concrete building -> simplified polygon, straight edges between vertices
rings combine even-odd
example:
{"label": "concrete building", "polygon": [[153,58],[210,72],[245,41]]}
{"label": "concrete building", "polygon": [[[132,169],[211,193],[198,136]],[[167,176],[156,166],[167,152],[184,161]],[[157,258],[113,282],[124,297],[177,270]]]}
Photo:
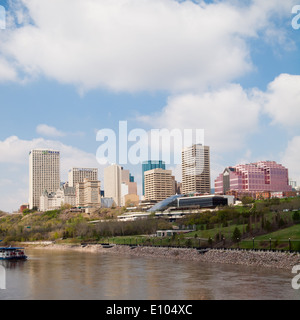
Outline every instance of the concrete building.
{"label": "concrete building", "polygon": [[88,209],[89,208],[95,209],[96,208],[100,208],[101,206],[101,202],[100,191],[101,185],[100,181],[96,180],[94,180],[84,179],[84,181],[76,184],[76,206]]}
{"label": "concrete building", "polygon": [[127,185],[128,189],[127,195],[128,194],[132,194],[136,195],[137,193],[137,184],[134,180],[134,177],[130,174],[129,170],[124,170],[122,167],[121,169],[121,183]]}
{"label": "concrete building", "polygon": [[197,192],[203,194],[210,194],[211,190],[210,171],[210,148],[207,146],[203,146],[200,144],[196,144],[198,145],[193,145],[182,150],[182,187],[181,192],[184,194],[194,193]]}
{"label": "concrete building", "polygon": [[175,194],[175,189],[174,178],[171,170],[166,170],[159,168],[154,169],[146,171],[144,174],[145,188],[145,200],[161,201]]}
{"label": "concrete building", "polygon": [[126,204],[125,196],[130,195],[134,196],[135,199],[137,195],[137,184],[138,183],[134,182],[134,177],[130,174],[129,170],[124,170],[124,168],[114,164],[104,169],[104,181],[105,197],[114,199],[114,206],[125,206]]}
{"label": "concrete building", "polygon": [[119,165],[113,164],[104,169],[104,185],[105,197],[108,198],[112,198],[114,201],[115,206],[121,206],[121,190],[122,172],[121,174],[122,169]]}
{"label": "concrete building", "polygon": [[84,181],[84,179],[92,180],[93,181],[97,181],[98,179],[98,169],[96,168],[71,168],[73,169],[69,170],[68,179],[68,183],[69,187],[76,187],[76,184]]}
{"label": "concrete building", "polygon": [[73,207],[77,206],[76,205],[76,188],[74,187],[69,187],[68,185],[64,185],[63,189],[64,193],[64,204],[67,204]]}
{"label": "concrete building", "polygon": [[259,192],[264,197],[264,193],[269,192],[288,192],[292,191],[292,186],[289,185],[288,173],[288,169],[274,161],[259,161],[261,162],[247,164],[243,164],[232,167],[225,168],[224,172],[219,175],[215,181],[215,194],[236,194],[237,197],[242,197],[243,194],[255,197],[259,197]]}
{"label": "concrete building", "polygon": [[143,197],[145,194],[145,186],[144,173],[147,171],[152,170],[158,168],[164,169],[165,171],[166,167],[165,162],[160,160],[147,160],[149,161],[144,161],[142,164],[142,187]]}
{"label": "concrete building", "polygon": [[60,152],[54,150],[36,149],[30,151],[29,156],[29,208],[32,209],[35,207],[39,209],[40,207],[40,198],[42,194],[46,191],[50,193],[55,192],[60,188]]}
{"label": "concrete building", "polygon": [[137,194],[137,184],[134,180],[134,177],[130,174],[129,170],[125,170],[121,167],[121,206],[126,206],[126,201],[130,200],[132,203],[132,201],[136,202],[136,199],[139,198]]}
{"label": "concrete building", "polygon": [[51,210],[60,209],[61,207],[64,203],[64,193],[62,189],[59,189],[55,192],[48,193],[46,190],[40,198],[40,211],[44,212],[47,211]]}
{"label": "concrete building", "polygon": [[76,201],[75,188],[72,188],[65,186],[54,192],[49,193],[45,190],[44,192],[40,198],[40,210],[43,212],[47,211],[52,210],[60,209],[62,205],[66,205],[67,204],[73,207],[76,205]]}
{"label": "concrete building", "polygon": [[113,207],[115,202],[114,202],[113,198],[109,198],[103,197],[101,199],[101,208],[109,208]]}
{"label": "concrete building", "polygon": [[139,196],[136,194],[128,194],[124,196],[124,200],[125,206],[138,206],[139,204],[139,200],[140,202]]}
{"label": "concrete building", "polygon": [[292,188],[292,190],[296,190],[297,186],[297,181],[293,180],[294,179],[289,179],[289,184]]}

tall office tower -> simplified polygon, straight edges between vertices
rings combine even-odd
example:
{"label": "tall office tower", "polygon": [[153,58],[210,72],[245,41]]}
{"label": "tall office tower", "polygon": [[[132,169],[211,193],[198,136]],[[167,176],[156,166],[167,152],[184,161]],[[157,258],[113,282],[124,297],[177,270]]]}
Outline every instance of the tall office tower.
{"label": "tall office tower", "polygon": [[104,171],[104,185],[105,197],[108,198],[113,198],[114,201],[116,206],[121,206],[121,190],[122,172],[121,174],[122,169],[119,165],[113,164],[110,166],[105,168]]}
{"label": "tall office tower", "polygon": [[145,200],[161,201],[175,194],[175,187],[174,183],[175,179],[172,175],[172,170],[166,170],[159,168],[155,169],[146,171],[144,174],[145,176]]}
{"label": "tall office tower", "polygon": [[145,195],[145,180],[144,173],[147,171],[152,170],[158,168],[164,169],[165,171],[166,167],[165,162],[160,160],[158,161],[150,160],[142,163],[142,179],[143,195]]}
{"label": "tall office tower", "polygon": [[84,181],[84,179],[92,180],[93,181],[97,181],[98,179],[98,169],[96,168],[72,168],[69,172],[68,177],[69,187],[76,187],[76,184]]}
{"label": "tall office tower", "polygon": [[45,191],[49,192],[47,193],[56,192],[60,187],[60,153],[59,151],[39,149],[35,149],[30,151],[29,156],[29,208],[32,209],[35,207],[40,208],[40,198]]}
{"label": "tall office tower", "polygon": [[210,170],[210,150],[208,146],[204,146],[200,144],[196,144],[182,150],[182,194],[195,193],[211,193]]}

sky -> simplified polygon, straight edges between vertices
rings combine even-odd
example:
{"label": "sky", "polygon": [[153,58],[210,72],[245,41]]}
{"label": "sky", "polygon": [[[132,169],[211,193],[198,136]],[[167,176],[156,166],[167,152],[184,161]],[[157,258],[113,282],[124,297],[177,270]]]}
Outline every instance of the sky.
{"label": "sky", "polygon": [[[117,151],[119,146],[119,123],[126,120],[129,132],[140,129],[148,133],[154,129],[204,130],[205,144],[210,146],[212,188],[215,179],[227,166],[264,160],[275,160],[288,168],[290,178],[300,184],[300,31],[299,0],[221,0],[217,1],[135,0],[22,0],[6,1],[0,0],[0,5],[5,8],[6,27],[0,30],[0,105],[1,115],[0,138],[0,209],[9,212],[15,211],[24,203],[28,203],[29,151],[35,148],[49,148],[61,151],[61,180],[66,182],[68,170],[74,167],[98,167],[103,188],[103,165],[97,160],[97,151],[104,141],[97,141],[98,130],[109,129],[115,132]],[[141,194],[142,166],[129,161],[121,165],[135,176]],[[181,178],[180,164],[171,162],[168,166],[180,182]],[[128,141],[128,150],[136,143]]]}

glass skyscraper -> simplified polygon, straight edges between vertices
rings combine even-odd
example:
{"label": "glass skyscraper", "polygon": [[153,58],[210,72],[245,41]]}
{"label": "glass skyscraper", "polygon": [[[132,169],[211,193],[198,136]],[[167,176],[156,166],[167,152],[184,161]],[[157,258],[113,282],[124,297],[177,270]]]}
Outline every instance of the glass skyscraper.
{"label": "glass skyscraper", "polygon": [[165,162],[160,160],[156,161],[152,160],[149,160],[142,163],[142,181],[143,191],[143,195],[145,195],[145,179],[144,174],[145,172],[153,169],[160,168],[165,170],[166,168]]}

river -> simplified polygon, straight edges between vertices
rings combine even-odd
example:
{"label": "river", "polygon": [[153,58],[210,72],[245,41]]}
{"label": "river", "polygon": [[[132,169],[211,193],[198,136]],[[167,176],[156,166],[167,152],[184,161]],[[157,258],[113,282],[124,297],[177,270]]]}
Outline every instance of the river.
{"label": "river", "polygon": [[120,256],[107,253],[100,253],[28,249],[27,253],[30,258],[26,261],[3,263],[7,261],[0,262],[5,267],[6,289],[0,291],[0,300],[226,300],[246,299],[273,300],[300,300],[300,291],[292,288],[291,281],[294,276],[290,271],[220,264],[202,263],[197,262],[153,259],[153,257],[142,257]]}

